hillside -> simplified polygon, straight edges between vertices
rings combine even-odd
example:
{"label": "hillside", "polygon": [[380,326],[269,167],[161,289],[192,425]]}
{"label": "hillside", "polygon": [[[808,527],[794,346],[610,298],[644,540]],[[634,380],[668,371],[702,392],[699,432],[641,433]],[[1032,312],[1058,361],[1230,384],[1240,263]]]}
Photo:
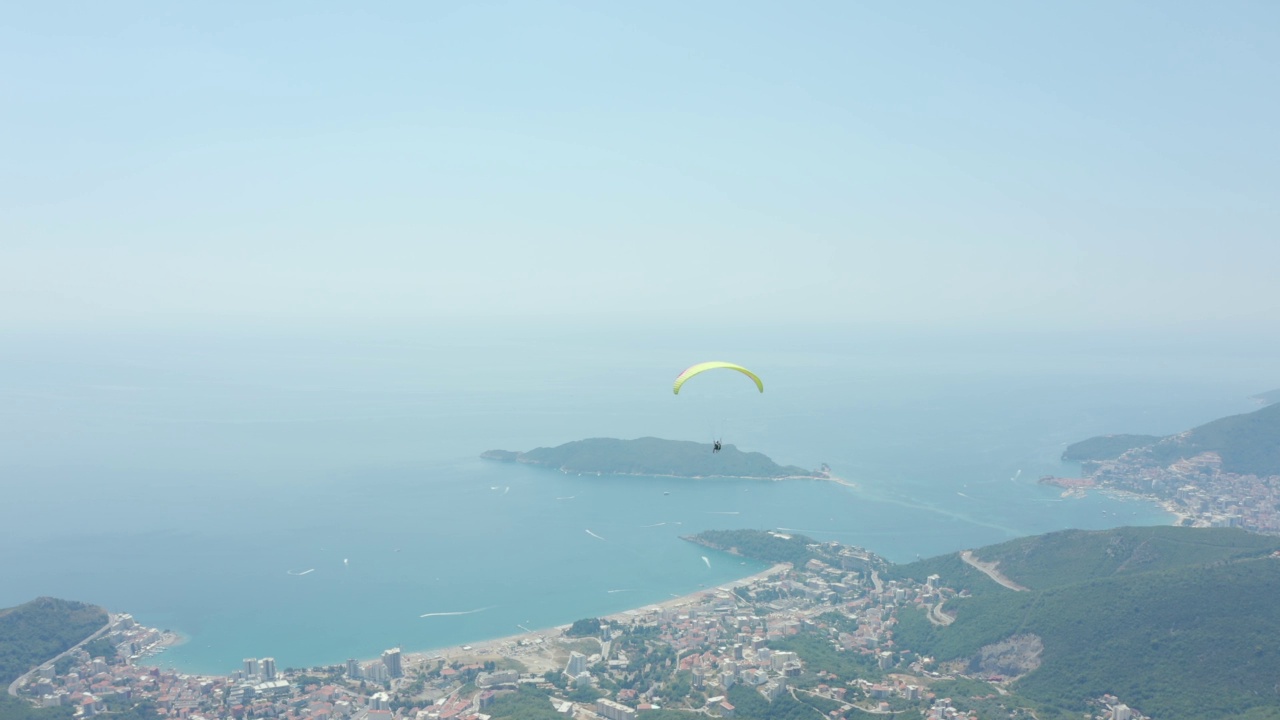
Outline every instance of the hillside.
{"label": "hillside", "polygon": [[[998,563],[999,571],[1014,581],[1033,590],[1044,590],[1117,575],[1165,570],[1264,555],[1280,548],[1280,538],[1259,535],[1233,528],[1206,528],[1193,530],[1171,526],[1125,527],[1102,531],[1066,530],[1043,535],[1020,538],[976,550],[975,555],[983,561]],[[895,567],[893,574],[922,580],[933,572],[946,577],[958,574],[981,592],[994,583],[977,581],[986,577],[953,554]]]}
{"label": "hillside", "polygon": [[1013,593],[967,567],[962,571],[954,554],[893,568],[892,575],[920,579],[937,572],[946,586],[970,588],[974,597],[949,600],[946,609],[957,617],[949,627],[931,625],[919,610],[900,612],[895,641],[916,651],[968,663],[970,672],[997,672],[975,659],[981,649],[1011,638],[1036,638],[1044,644],[1039,666],[1013,685],[1015,692],[1044,706],[1044,716],[1081,710],[1081,699],[1113,693],[1161,720],[1236,717],[1249,709],[1280,705],[1280,690],[1274,682],[1274,669],[1280,666],[1280,648],[1264,640],[1280,631],[1280,606],[1271,600],[1280,589],[1280,560],[1269,555],[1280,548],[1280,540],[1232,530],[1159,527],[1092,532],[1070,531],[1017,540],[974,551],[982,561],[997,562],[1000,573],[1032,590]]}
{"label": "hillside", "polygon": [[1209,451],[1217,452],[1222,459],[1222,470],[1226,472],[1263,476],[1280,475],[1280,404],[1272,404],[1253,412],[1222,418],[1155,443],[1148,451],[1152,459],[1165,465]]}
{"label": "hillside", "polygon": [[[1095,437],[1069,445],[1062,455],[1063,460],[1089,463],[1120,459],[1131,464],[1165,466],[1207,452],[1216,452],[1222,459],[1221,469],[1225,472],[1263,477],[1280,474],[1280,403],[1274,403],[1252,412],[1222,418],[1178,434],[1162,438],[1144,435],[1112,435]],[[1265,393],[1258,398],[1270,397],[1271,393]]]}
{"label": "hillside", "polygon": [[25,604],[0,611],[0,686],[6,686],[27,671],[75,645],[95,632],[108,622],[108,613],[100,607],[78,602],[42,597]]}
{"label": "hillside", "polygon": [[1266,404],[1270,404],[1280,402],[1280,389],[1277,389],[1257,394],[1251,397],[1251,399],[1257,400]]}
{"label": "hillside", "polygon": [[567,472],[624,475],[670,476],[691,478],[724,477],[763,479],[804,478],[825,478],[823,471],[811,471],[795,466],[779,466],[766,456],[757,452],[745,453],[728,444],[718,453],[712,453],[710,444],[645,437],[632,440],[597,438],[571,442],[552,448],[538,448],[525,452],[493,450],[482,453],[481,458],[556,468]]}
{"label": "hillside", "polygon": [[1125,434],[1096,436],[1095,437],[1069,445],[1061,456],[1062,460],[1072,462],[1083,462],[1114,459],[1132,449],[1151,445],[1161,440],[1161,436]]}
{"label": "hillside", "polygon": [[682,539],[716,550],[773,563],[787,562],[796,567],[803,567],[810,559],[815,559],[820,556],[810,548],[818,543],[804,535],[775,533],[752,530],[710,530],[695,535],[682,537]]}

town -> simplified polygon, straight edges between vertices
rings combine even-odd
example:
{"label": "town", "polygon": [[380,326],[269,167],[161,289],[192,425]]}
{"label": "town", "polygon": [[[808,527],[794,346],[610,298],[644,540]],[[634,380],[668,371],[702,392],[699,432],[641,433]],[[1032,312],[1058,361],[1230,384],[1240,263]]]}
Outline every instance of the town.
{"label": "town", "polygon": [[1049,476],[1041,478],[1042,483],[1065,488],[1064,497],[1077,496],[1092,488],[1125,492],[1155,500],[1178,518],[1181,525],[1196,527],[1239,527],[1253,532],[1272,535],[1280,533],[1280,476],[1261,476],[1228,472],[1222,469],[1222,457],[1216,452],[1206,452],[1167,464],[1153,459],[1146,452],[1134,451],[1112,460],[1082,462],[1083,478],[1060,478]]}
{"label": "town", "polygon": [[[148,659],[164,646],[162,634],[124,614],[112,615],[110,626],[92,640],[37,668],[21,685],[19,694],[42,707],[74,706],[76,717],[113,716],[177,718],[183,720],[466,720],[529,716],[520,708],[535,708],[538,716],[614,720],[692,712],[708,717],[781,717],[789,707],[805,706],[831,720],[846,720],[867,713],[945,720],[1035,717],[1030,710],[1006,701],[1008,677],[966,674],[963,667],[942,666],[894,643],[894,625],[904,607],[927,611],[930,622],[948,624],[945,602],[958,594],[935,574],[923,583],[881,577],[888,564],[868,551],[835,543],[811,544],[812,558],[798,567],[784,562],[753,578],[675,601],[536,633],[434,653],[406,653],[395,647],[372,660],[303,669],[279,668],[273,658],[248,658],[227,676],[205,677],[152,667]],[[1095,699],[1096,720],[1141,720],[1143,716],[1112,696]]]}

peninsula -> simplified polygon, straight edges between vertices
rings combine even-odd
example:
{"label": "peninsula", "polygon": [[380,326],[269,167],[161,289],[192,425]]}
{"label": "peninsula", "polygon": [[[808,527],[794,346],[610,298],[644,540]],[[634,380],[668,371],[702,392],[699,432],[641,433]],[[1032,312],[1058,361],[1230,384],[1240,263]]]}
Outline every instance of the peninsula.
{"label": "peninsula", "polygon": [[1157,500],[1169,511],[1179,516],[1182,524],[1204,527],[1236,526],[1260,533],[1280,534],[1280,403],[1273,403],[1253,412],[1222,418],[1171,436],[1114,435],[1089,439],[1068,447],[1062,459],[1081,463],[1081,477],[1068,479],[1047,476],[1040,481],[1078,492],[1090,487],[1124,491]]}
{"label": "peninsula", "polygon": [[538,448],[525,452],[493,450],[482,453],[481,458],[548,467],[567,472],[616,475],[659,476],[687,478],[798,479],[832,479],[828,468],[824,465],[818,470],[808,470],[795,466],[779,466],[762,453],[741,451],[727,443],[719,453],[713,453],[710,444],[645,437],[631,440],[596,438],[566,443],[553,448]]}

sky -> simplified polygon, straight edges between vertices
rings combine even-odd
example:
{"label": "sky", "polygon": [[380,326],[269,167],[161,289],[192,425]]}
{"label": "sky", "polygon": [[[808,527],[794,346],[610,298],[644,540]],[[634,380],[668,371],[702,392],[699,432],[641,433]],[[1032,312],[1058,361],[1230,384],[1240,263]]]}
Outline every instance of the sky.
{"label": "sky", "polygon": [[739,322],[873,325],[910,328],[1229,332],[1280,332],[1280,96],[1273,89],[1280,62],[1280,5],[1271,2],[867,3],[645,2],[122,3],[18,3],[6,9],[0,32],[0,263],[0,331],[475,322]]}

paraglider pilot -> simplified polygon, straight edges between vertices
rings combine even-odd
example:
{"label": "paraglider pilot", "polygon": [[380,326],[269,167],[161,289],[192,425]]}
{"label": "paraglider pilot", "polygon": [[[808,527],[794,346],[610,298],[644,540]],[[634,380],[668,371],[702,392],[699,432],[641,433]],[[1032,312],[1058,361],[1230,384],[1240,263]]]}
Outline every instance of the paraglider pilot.
{"label": "paraglider pilot", "polygon": [[713,453],[718,453],[722,448],[721,440],[716,439],[713,444]]}

